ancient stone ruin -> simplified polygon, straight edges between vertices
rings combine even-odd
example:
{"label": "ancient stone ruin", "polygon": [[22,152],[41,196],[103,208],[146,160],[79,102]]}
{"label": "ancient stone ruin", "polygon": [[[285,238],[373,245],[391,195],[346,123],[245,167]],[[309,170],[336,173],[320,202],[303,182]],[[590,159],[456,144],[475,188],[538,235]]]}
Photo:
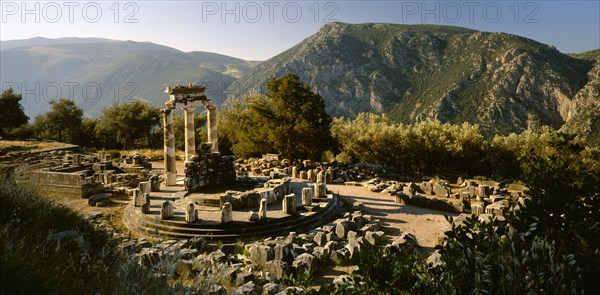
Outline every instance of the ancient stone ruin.
{"label": "ancient stone ruin", "polygon": [[[218,143],[216,115],[216,108],[205,94],[205,87],[199,86],[183,86],[167,87],[166,91],[169,95],[169,100],[165,104],[166,108],[162,109],[163,115],[165,164],[166,174],[166,186],[176,186],[177,171],[175,161],[175,144],[173,110],[184,109],[185,139],[185,186],[188,191],[196,191],[208,186],[234,183],[236,178],[235,171],[235,156],[221,156],[218,150]],[[208,115],[208,134],[209,142],[203,143],[198,150],[195,145],[195,131],[194,120],[195,110],[198,106],[206,108]]]}

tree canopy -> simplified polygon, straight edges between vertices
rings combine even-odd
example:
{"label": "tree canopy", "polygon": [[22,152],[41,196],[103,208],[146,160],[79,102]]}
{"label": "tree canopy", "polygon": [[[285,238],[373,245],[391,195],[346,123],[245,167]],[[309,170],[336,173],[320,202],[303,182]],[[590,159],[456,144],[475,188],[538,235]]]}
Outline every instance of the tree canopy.
{"label": "tree canopy", "polygon": [[231,103],[222,109],[219,121],[220,135],[224,137],[224,142],[231,141],[233,153],[239,156],[251,156],[269,152],[279,152],[289,159],[307,159],[320,160],[324,152],[331,148],[332,144],[331,129],[332,118],[326,113],[324,99],[317,93],[312,91],[307,83],[302,82],[296,74],[289,73],[281,78],[272,78],[267,83],[268,92],[264,95],[253,95]]}
{"label": "tree canopy", "polygon": [[301,158],[320,159],[324,151],[330,148],[332,142],[330,128],[332,120],[325,110],[325,104],[323,98],[317,93],[312,91],[307,83],[302,82],[296,74],[289,73],[280,78],[273,78],[267,82],[267,90],[266,96],[268,104],[255,104],[251,106],[265,123],[268,133],[269,139],[273,144],[274,148],[291,160]]}
{"label": "tree canopy", "polygon": [[125,103],[118,103],[104,109],[103,114],[96,127],[97,137],[108,147],[117,147],[126,149],[138,146],[146,146],[150,147],[158,145],[158,141],[154,139],[153,133],[159,129],[159,126],[161,114],[159,109],[144,101],[136,100],[136,101]]}
{"label": "tree canopy", "polygon": [[0,136],[4,136],[8,131],[8,133],[14,128],[18,127],[27,123],[29,118],[25,115],[23,107],[20,103],[22,99],[22,95],[14,92],[12,88],[9,88],[4,91],[0,97]]}
{"label": "tree canopy", "polygon": [[74,101],[64,98],[50,102],[51,110],[45,114],[36,116],[34,124],[42,138],[54,139],[63,142],[76,142],[81,126],[83,118],[83,111]]}

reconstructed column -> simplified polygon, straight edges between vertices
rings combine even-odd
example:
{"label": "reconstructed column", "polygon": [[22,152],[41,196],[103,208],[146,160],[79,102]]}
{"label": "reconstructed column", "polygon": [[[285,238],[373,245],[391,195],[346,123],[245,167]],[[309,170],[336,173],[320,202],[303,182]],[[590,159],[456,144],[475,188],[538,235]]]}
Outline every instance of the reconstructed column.
{"label": "reconstructed column", "polygon": [[141,209],[141,212],[144,214],[148,214],[150,211],[150,205],[151,207],[150,200],[150,195],[147,193],[143,194]]}
{"label": "reconstructed column", "polygon": [[197,215],[195,207],[193,202],[188,202],[187,207],[186,205],[185,217],[186,223],[192,223],[196,222],[197,218]]}
{"label": "reconstructed column", "polygon": [[173,203],[169,201],[165,201],[161,206],[161,212],[160,217],[161,215],[161,220],[166,220],[171,219],[175,216],[174,215]]}
{"label": "reconstructed column", "polygon": [[305,206],[310,206],[312,203],[312,199],[313,195],[312,188],[308,187],[306,187],[302,189],[302,205]]}
{"label": "reconstructed column", "polygon": [[166,175],[166,185],[171,186],[176,185],[176,177],[177,175],[175,157],[175,138],[174,133],[173,110],[171,109],[162,109],[163,115],[164,141],[164,156]]}
{"label": "reconstructed column", "polygon": [[142,206],[143,199],[143,195],[140,189],[138,188],[130,190],[134,193],[132,193],[134,207],[138,207]]}
{"label": "reconstructed column", "polygon": [[217,116],[216,107],[212,105],[209,105],[205,108],[207,108],[208,128],[208,140],[212,143],[212,147],[211,152],[218,152],[218,144],[217,123]]}
{"label": "reconstructed column", "polygon": [[233,221],[233,211],[232,206],[230,202],[225,202],[222,207],[221,210],[221,223],[228,223]]}
{"label": "reconstructed column", "polygon": [[286,214],[290,214],[290,215],[295,213],[295,194],[291,193],[293,194],[286,195],[283,200],[282,205],[282,211]]}
{"label": "reconstructed column", "polygon": [[259,220],[266,220],[267,218],[267,200],[266,198],[262,198],[260,202],[259,210],[258,215],[259,213]]}
{"label": "reconstructed column", "polygon": [[151,185],[150,181],[145,181],[143,182],[139,182],[138,184],[138,188],[141,192],[142,194],[146,193],[150,193],[151,191]]}
{"label": "reconstructed column", "polygon": [[195,140],[195,129],[194,122],[195,108],[184,108],[185,115],[184,119],[185,129],[185,149],[186,161],[191,161],[192,156],[196,155]]}

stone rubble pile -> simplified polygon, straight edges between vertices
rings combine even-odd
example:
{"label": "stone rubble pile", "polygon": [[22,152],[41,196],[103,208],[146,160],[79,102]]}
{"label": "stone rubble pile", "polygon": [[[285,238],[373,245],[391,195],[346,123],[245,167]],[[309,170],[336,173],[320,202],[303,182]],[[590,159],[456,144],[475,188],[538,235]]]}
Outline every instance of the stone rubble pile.
{"label": "stone rubble pile", "polygon": [[[370,191],[388,194],[396,197],[396,203],[404,204],[444,211],[460,213],[472,213],[476,215],[492,215],[503,216],[505,210],[509,208],[512,203],[523,205],[525,198],[523,195],[527,188],[521,188],[509,190],[503,183],[496,183],[489,185],[482,181],[467,180],[461,181],[458,187],[451,187],[447,181],[443,180],[434,180],[424,181],[418,184],[413,182],[403,182],[373,178],[362,184]],[[354,185],[357,183],[347,182],[346,185]]]}
{"label": "stone rubble pile", "polygon": [[373,177],[378,177],[385,174],[386,172],[381,165],[361,163],[355,164],[314,162],[309,160],[297,160],[293,163],[286,159],[281,160],[278,155],[266,155],[261,158],[238,159],[236,165],[236,170],[238,175],[245,175],[252,174],[256,176],[268,176],[273,179],[288,176],[298,179],[302,179],[317,182],[317,174],[323,170],[325,179],[327,183],[342,183],[350,181],[361,181]]}
{"label": "stone rubble pile", "polygon": [[[415,237],[407,233],[402,234],[400,238],[390,241],[381,229],[381,222],[372,216],[364,214],[359,210],[352,212],[348,212],[341,218],[303,234],[290,233],[286,236],[266,239],[245,245],[239,242],[234,245],[219,245],[200,237],[176,240],[133,238],[128,236],[110,224],[110,217],[100,213],[90,213],[87,218],[98,228],[105,230],[119,241],[119,247],[124,253],[137,260],[139,264],[147,267],[159,275],[174,275],[179,277],[210,276],[218,276],[226,281],[231,282],[228,290],[219,285],[213,286],[217,294],[226,294],[233,291],[234,294],[286,294],[290,292],[306,292],[301,288],[284,286],[283,280],[293,275],[298,276],[325,265],[348,262],[360,252],[373,247],[384,247],[388,252],[405,254],[411,252],[417,245]],[[353,208],[360,209],[360,204],[354,204]]]}

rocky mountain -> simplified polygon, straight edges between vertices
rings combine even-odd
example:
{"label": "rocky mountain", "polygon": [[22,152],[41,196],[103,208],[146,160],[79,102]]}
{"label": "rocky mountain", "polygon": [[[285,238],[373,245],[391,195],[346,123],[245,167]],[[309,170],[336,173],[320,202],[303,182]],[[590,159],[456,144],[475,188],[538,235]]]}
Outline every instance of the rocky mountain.
{"label": "rocky mountain", "polygon": [[587,140],[600,146],[600,48],[589,52],[572,55],[577,58],[591,61],[595,63],[592,69],[588,73],[588,82],[576,94],[572,101],[572,106],[569,120],[565,124],[562,129],[568,131],[575,132],[588,139]]}
{"label": "rocky mountain", "polygon": [[103,107],[133,99],[145,99],[157,105],[163,104],[168,98],[164,91],[167,85],[195,83],[207,85],[207,94],[218,104],[225,100],[224,91],[235,81],[255,63],[219,54],[203,52],[186,53],[172,48],[156,44],[128,41],[118,41],[102,39],[80,39],[76,38],[54,39],[35,38],[26,40],[4,41],[0,44],[0,80],[3,89],[11,85],[25,97],[23,103],[27,115],[31,118],[48,110],[48,101],[57,97],[73,97],[89,116],[98,116]]}
{"label": "rocky mountain", "polygon": [[557,129],[578,115],[580,106],[599,102],[598,93],[586,88],[597,89],[591,81],[598,78],[592,70],[594,60],[563,54],[551,46],[518,36],[502,33],[488,33],[455,27],[428,25],[362,24],[332,23],[322,27],[320,31],[286,51],[254,67],[230,86],[230,92],[239,96],[265,90],[265,82],[272,76],[279,76],[287,72],[295,72],[323,96],[329,113],[338,116],[351,116],[361,112],[387,113],[394,120],[407,123],[433,118],[452,123],[470,122],[480,124],[486,134],[515,132],[527,128],[528,118],[534,118]]}
{"label": "rocky mountain", "polygon": [[395,121],[407,123],[433,118],[452,123],[470,122],[479,124],[487,135],[517,132],[526,129],[531,118],[551,127],[575,131],[600,142],[600,89],[600,50],[571,55],[563,54],[551,46],[510,34],[481,32],[465,28],[430,25],[359,24],[331,23],[322,27],[318,32],[286,51],[264,62],[252,62],[214,53],[200,52],[187,53],[158,44],[93,38],[33,39],[0,42],[0,80],[3,88],[11,85],[23,94],[26,113],[31,117],[48,109],[48,100],[57,96],[74,97],[88,115],[97,116],[104,107],[120,101],[141,98],[161,106],[167,98],[164,90],[166,85],[195,83],[206,85],[208,94],[217,104],[255,92],[265,92],[265,82],[271,77],[294,71],[324,97],[328,113],[334,116],[352,116],[362,112],[385,113]]}
{"label": "rocky mountain", "polygon": [[0,50],[4,50],[21,47],[41,46],[45,46],[63,44],[84,44],[88,43],[111,42],[116,40],[100,38],[79,38],[71,37],[54,39],[41,37],[34,37],[34,38],[15,40],[0,41]]}

